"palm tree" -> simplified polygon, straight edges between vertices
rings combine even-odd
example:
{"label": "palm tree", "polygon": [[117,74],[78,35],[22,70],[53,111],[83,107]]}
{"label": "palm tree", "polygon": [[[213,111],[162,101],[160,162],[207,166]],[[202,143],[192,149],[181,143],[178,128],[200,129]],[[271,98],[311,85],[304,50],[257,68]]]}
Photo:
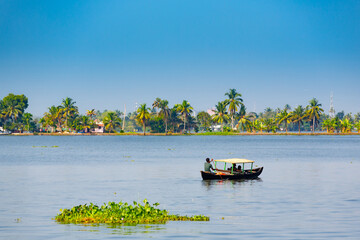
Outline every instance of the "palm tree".
{"label": "palm tree", "polygon": [[359,121],[355,123],[354,126],[357,130],[359,134],[360,132],[360,121]]}
{"label": "palm tree", "polygon": [[226,104],[223,102],[218,102],[218,103],[215,107],[216,109],[214,110],[215,114],[213,116],[213,121],[221,124],[221,130],[223,133],[223,123],[227,123],[229,119],[229,117],[226,111]]}
{"label": "palm tree", "polygon": [[90,116],[82,116],[81,115],[80,124],[85,131],[86,132],[92,128],[93,128],[94,124],[94,123]]}
{"label": "palm tree", "polygon": [[74,130],[78,131],[83,129],[83,127],[81,123],[81,117],[76,114],[76,115],[69,119],[68,124],[68,125],[70,128],[70,130]]}
{"label": "palm tree", "polygon": [[168,106],[168,101],[166,100],[161,100],[161,101],[159,105],[160,110],[159,114],[162,115],[165,123],[165,133],[167,133],[168,121],[169,118],[171,114],[171,111]]}
{"label": "palm tree", "polygon": [[21,116],[22,112],[22,108],[20,104],[14,99],[7,101],[2,112],[2,115],[5,120],[10,119],[16,122],[18,117]]}
{"label": "palm tree", "polygon": [[253,126],[253,131],[256,132],[256,130],[262,133],[265,128],[265,124],[264,126],[262,119],[258,120],[260,119],[256,119],[255,121],[254,119]]}
{"label": "palm tree", "polygon": [[276,116],[276,121],[279,127],[280,125],[280,124],[284,122],[285,126],[286,134],[288,131],[288,127],[287,129],[288,123],[291,123],[291,115],[288,113],[286,107],[285,109],[279,112]]}
{"label": "palm tree", "polygon": [[237,129],[241,128],[242,131],[247,130],[249,132],[253,131],[252,130],[252,126],[251,122],[249,118],[250,117],[246,115],[246,107],[243,105],[241,105],[239,113],[238,112],[237,116],[239,119],[238,124],[236,126]]}
{"label": "palm tree", "polygon": [[[155,109],[157,109],[157,111],[160,107],[162,101],[161,98],[156,98],[153,104],[152,103],[152,108]],[[158,110],[157,113],[158,115]]]}
{"label": "palm tree", "polygon": [[353,120],[352,113],[351,112],[349,113],[344,116],[344,119],[348,119],[351,123]]}
{"label": "palm tree", "polygon": [[239,93],[237,93],[236,89],[229,89],[229,92],[225,93],[225,96],[228,96],[228,99],[226,100],[225,101],[226,106],[228,106],[228,110],[230,114],[231,118],[231,123],[232,131],[234,128],[234,116],[239,106],[243,105],[243,99],[240,97],[243,96]]}
{"label": "palm tree", "polygon": [[327,119],[322,122],[322,126],[325,130],[326,128],[327,133],[333,132],[333,126],[332,119]]}
{"label": "palm tree", "polygon": [[354,126],[353,125],[350,121],[350,120],[346,118],[340,121],[341,125],[341,131],[344,133],[350,133],[352,130]]}
{"label": "palm tree", "polygon": [[291,106],[289,104],[285,104],[284,109],[287,109],[285,110],[290,111],[291,110]]}
{"label": "palm tree", "polygon": [[91,109],[93,110],[88,110],[86,111],[86,115],[90,117],[92,120],[95,115],[96,115],[95,110],[96,109]]}
{"label": "palm tree", "polygon": [[360,121],[360,112],[358,112],[358,113],[354,115],[354,121],[356,122]]}
{"label": "palm tree", "polygon": [[264,113],[262,113],[262,117],[265,118],[271,118],[275,117],[276,113],[274,110],[269,107],[267,107],[264,111]]}
{"label": "palm tree", "polygon": [[189,131],[190,133],[190,129],[193,128],[196,133],[198,130],[198,123],[195,117],[194,117],[190,115],[189,115],[187,123]]}
{"label": "palm tree", "polygon": [[179,131],[179,127],[182,121],[181,120],[179,117],[177,109],[177,105],[174,106],[174,107],[170,109],[169,121],[169,125],[172,132],[177,132]]}
{"label": "palm tree", "polygon": [[306,113],[304,108],[300,105],[298,107],[294,109],[294,111],[290,113],[290,118],[293,123],[297,123],[298,125],[298,129],[300,134],[301,128],[302,123],[303,125],[303,120],[306,116]]}
{"label": "palm tree", "polygon": [[121,126],[121,120],[114,111],[109,111],[104,118],[104,121],[103,119],[105,130],[107,130],[109,132],[113,132],[116,128]]}
{"label": "palm tree", "polygon": [[61,124],[62,126],[63,118],[61,108],[61,106],[56,107],[55,105],[52,106],[48,108],[49,112],[46,112],[44,115],[44,122],[45,126],[49,126],[54,129],[59,128],[61,132],[62,129]]}
{"label": "palm tree", "polygon": [[143,133],[145,136],[146,128],[146,123],[149,118],[150,120],[150,114],[149,112],[150,110],[151,109],[146,107],[146,104],[141,104],[139,108],[137,110],[137,115],[136,117],[137,121],[143,125]]}
{"label": "palm tree", "polygon": [[182,100],[184,101],[180,104],[178,104],[175,106],[177,111],[181,115],[183,120],[184,126],[183,132],[185,133],[186,129],[186,122],[189,116],[193,111],[192,111],[193,109],[189,102],[185,100]]}
{"label": "palm tree", "polygon": [[274,119],[272,118],[263,118],[265,119],[261,119],[263,123],[265,130],[269,133],[270,131],[275,132],[278,128]]}
{"label": "palm tree", "polygon": [[335,130],[338,134],[341,130],[341,121],[339,117],[335,116],[332,120],[331,122],[332,124],[332,128],[334,132]]}
{"label": "palm tree", "polygon": [[317,102],[319,101],[315,98],[314,98],[309,101],[309,105],[306,107],[307,111],[307,115],[309,120],[312,121],[312,131],[314,134],[315,128],[315,126],[318,122],[320,118],[320,114],[324,111],[322,108],[319,107],[323,106]]}
{"label": "palm tree", "polygon": [[25,124],[27,132],[28,131],[30,130],[30,123],[33,119],[32,120],[33,115],[29,113],[24,113],[23,117],[22,118],[24,124]]}
{"label": "palm tree", "polygon": [[75,105],[76,102],[72,99],[68,97],[62,100],[62,102],[61,111],[62,109],[63,116],[65,119],[65,125],[67,129],[68,127],[68,122],[69,118],[74,116],[78,111],[78,109]]}

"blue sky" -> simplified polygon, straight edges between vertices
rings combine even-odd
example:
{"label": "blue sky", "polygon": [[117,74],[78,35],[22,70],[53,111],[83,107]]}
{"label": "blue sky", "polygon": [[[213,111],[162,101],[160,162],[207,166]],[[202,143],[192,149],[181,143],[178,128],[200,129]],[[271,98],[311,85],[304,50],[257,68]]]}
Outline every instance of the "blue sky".
{"label": "blue sky", "polygon": [[334,93],[335,111],[360,112],[360,1],[344,1],[268,0],[228,1],[190,1],[186,0],[128,1],[35,1],[0,0],[0,98],[10,93],[25,94],[29,99],[29,112],[41,117],[50,105],[59,105],[63,98],[70,97],[76,101],[82,114],[88,109],[123,110],[126,103],[128,111],[134,111],[136,103],[152,103],[156,97],[168,99],[171,105],[179,103],[184,99],[188,100],[197,111],[211,108],[219,101],[225,99],[224,93],[234,87],[240,92],[249,111],[261,112],[267,107],[276,108],[289,104],[293,107],[307,104],[311,98],[316,97],[328,112],[330,92]]}

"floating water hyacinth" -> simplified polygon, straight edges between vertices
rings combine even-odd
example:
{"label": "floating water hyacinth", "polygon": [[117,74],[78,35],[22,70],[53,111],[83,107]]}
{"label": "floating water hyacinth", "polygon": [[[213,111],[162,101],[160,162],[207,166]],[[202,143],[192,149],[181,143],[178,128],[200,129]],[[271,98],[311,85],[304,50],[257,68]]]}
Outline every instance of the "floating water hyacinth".
{"label": "floating water hyacinth", "polygon": [[53,146],[31,146],[34,148],[49,148],[47,147],[56,148],[60,147],[55,145]]}
{"label": "floating water hyacinth", "polygon": [[198,215],[189,217],[187,216],[171,215],[165,210],[157,209],[158,203],[150,205],[145,198],[143,205],[134,201],[132,206],[131,204],[119,202],[120,203],[110,202],[99,207],[91,203],[83,205],[76,206],[70,209],[60,209],[60,213],[55,217],[55,221],[62,223],[107,223],[114,224],[129,223],[133,224],[156,223],[165,223],[168,221],[209,221],[209,217],[201,215]]}

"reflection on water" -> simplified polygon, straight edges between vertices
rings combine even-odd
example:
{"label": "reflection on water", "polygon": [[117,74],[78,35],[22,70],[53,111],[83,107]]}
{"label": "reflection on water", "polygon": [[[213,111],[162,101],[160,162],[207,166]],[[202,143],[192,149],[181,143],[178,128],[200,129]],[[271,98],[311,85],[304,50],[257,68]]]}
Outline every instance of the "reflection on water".
{"label": "reflection on water", "polygon": [[111,228],[111,234],[129,235],[141,233],[142,234],[148,234],[153,233],[157,231],[163,230],[167,229],[163,226],[159,225],[141,224],[137,225],[115,225],[107,226],[107,228]]}
{"label": "reflection on water", "polygon": [[147,234],[163,230],[165,230],[164,224],[77,224],[79,225],[71,224],[67,224],[70,225],[74,225],[71,227],[76,227],[76,230],[71,230],[73,231],[86,232],[99,232],[103,229],[109,229],[108,234],[123,235],[143,234]]}
{"label": "reflection on water", "polygon": [[249,179],[231,180],[202,180],[202,184],[207,190],[211,190],[213,186],[224,186],[228,187],[228,186],[232,187],[244,185],[250,185],[254,184],[258,182],[262,182],[262,179],[260,178],[256,178],[258,179]]}
{"label": "reflection on water", "polygon": [[[25,137],[10,137],[0,136],[0,239],[111,239],[121,237],[135,239],[153,238],[158,239],[188,238],[193,239],[327,239],[360,238],[360,178],[360,136],[213,136],[155,137],[126,136],[98,137],[43,137],[39,136]],[[211,217],[209,222],[169,222],[164,224],[135,225],[137,226],[97,224],[93,225],[60,224],[51,219],[62,209],[91,202],[98,205],[111,201],[139,202],[146,198],[151,203],[160,202],[159,208],[169,210],[170,214],[189,215],[203,214]],[[239,157],[255,160],[255,165],[265,167],[260,179],[251,180],[220,180],[203,181],[200,174],[206,157],[216,158]],[[55,148],[36,148],[32,146],[59,146]]]}

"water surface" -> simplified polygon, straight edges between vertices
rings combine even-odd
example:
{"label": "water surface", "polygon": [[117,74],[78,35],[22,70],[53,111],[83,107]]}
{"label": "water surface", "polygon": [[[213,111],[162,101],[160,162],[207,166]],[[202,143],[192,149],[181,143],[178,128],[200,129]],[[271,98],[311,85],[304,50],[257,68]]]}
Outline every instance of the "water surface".
{"label": "water surface", "polygon": [[[360,161],[360,136],[166,136],[30,136],[24,137],[0,136],[0,239],[111,239],[115,238],[134,239],[154,238],[159,239],[297,239],[360,238],[360,183],[359,179]],[[52,219],[60,209],[91,202],[98,204],[110,201],[142,201],[145,197],[150,203],[159,202],[161,208],[167,209],[172,213],[184,215],[204,214],[210,216],[210,222],[169,222],[165,224],[126,226],[58,224]],[[205,157],[216,158],[242,157],[255,160],[257,166],[264,166],[264,170],[259,179],[244,181],[202,181],[200,175]]]}

